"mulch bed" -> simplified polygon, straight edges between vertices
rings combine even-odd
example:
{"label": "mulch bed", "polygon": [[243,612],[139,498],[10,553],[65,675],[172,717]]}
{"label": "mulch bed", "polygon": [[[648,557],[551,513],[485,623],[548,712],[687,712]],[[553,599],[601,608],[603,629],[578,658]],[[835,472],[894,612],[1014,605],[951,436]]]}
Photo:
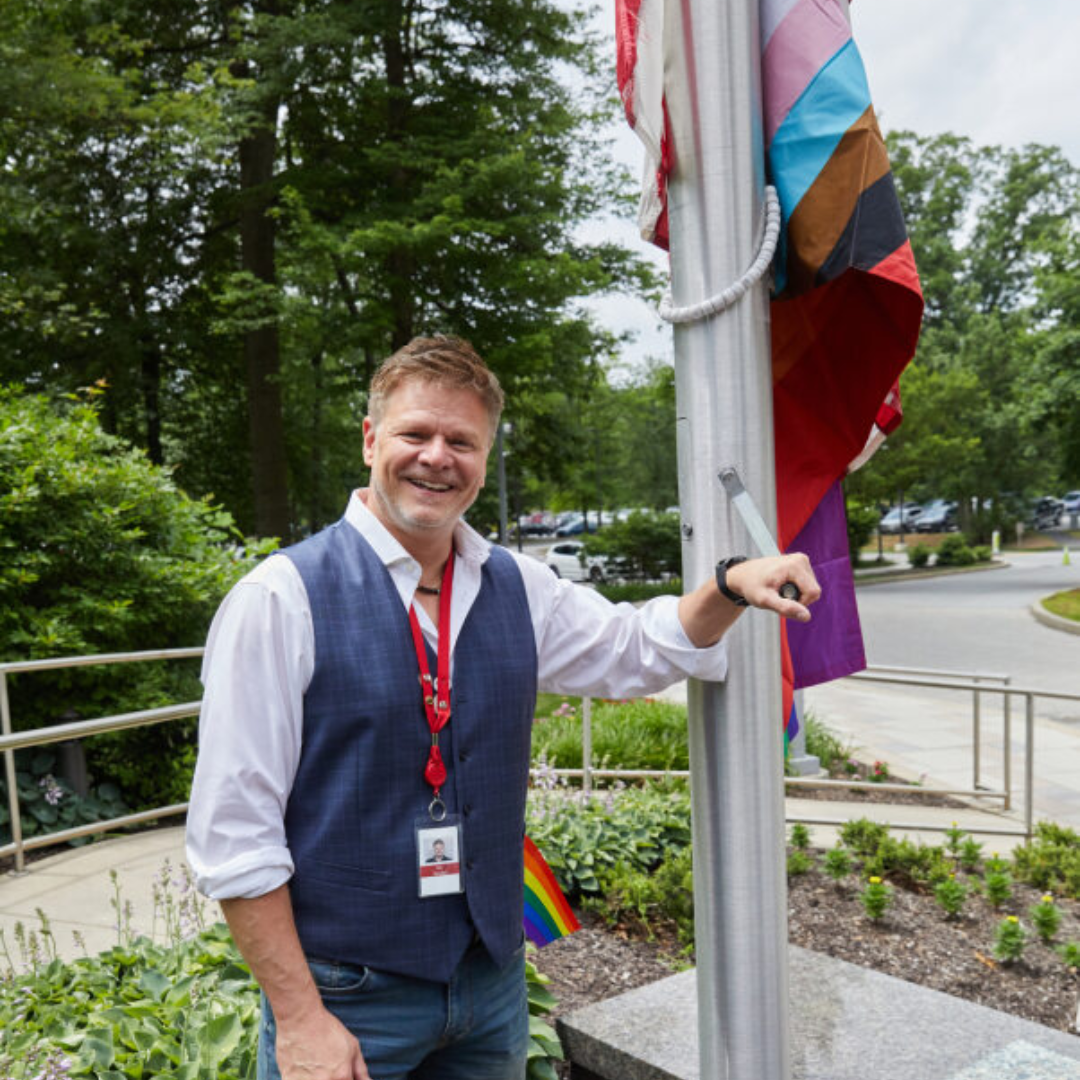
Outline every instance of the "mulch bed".
{"label": "mulch bed", "polygon": [[[789,939],[793,944],[994,1008],[1062,1031],[1077,1034],[1080,976],[1034,934],[1027,911],[1042,898],[1042,891],[1014,882],[1012,899],[996,910],[981,896],[970,896],[960,916],[948,920],[931,893],[895,886],[893,904],[881,920],[873,923],[864,913],[854,878],[838,886],[816,868],[789,880]],[[581,932],[555,942],[533,957],[537,967],[552,979],[550,988],[559,1000],[557,1016],[670,975],[693,960],[682,953],[672,926],[625,923],[612,927],[591,913],[584,913]],[[995,928],[1008,914],[1016,914],[1032,932],[1022,959],[1006,965],[993,958]],[[1059,900],[1064,918],[1054,944],[1080,940],[1080,903]]]}

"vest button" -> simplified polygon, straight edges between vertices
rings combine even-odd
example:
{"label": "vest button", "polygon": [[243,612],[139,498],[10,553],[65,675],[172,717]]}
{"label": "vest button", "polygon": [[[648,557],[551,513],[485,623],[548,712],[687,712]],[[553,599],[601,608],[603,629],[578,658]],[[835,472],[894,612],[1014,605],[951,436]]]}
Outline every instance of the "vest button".
{"label": "vest button", "polygon": [[459,762],[467,762],[469,758],[469,754],[465,751],[460,751],[458,757]]}
{"label": "vest button", "polygon": [[467,817],[471,814],[472,810],[471,804],[465,804],[463,807],[463,815]]}
{"label": "vest button", "polygon": [[474,869],[474,863],[471,859],[466,862],[466,869],[470,871]]}

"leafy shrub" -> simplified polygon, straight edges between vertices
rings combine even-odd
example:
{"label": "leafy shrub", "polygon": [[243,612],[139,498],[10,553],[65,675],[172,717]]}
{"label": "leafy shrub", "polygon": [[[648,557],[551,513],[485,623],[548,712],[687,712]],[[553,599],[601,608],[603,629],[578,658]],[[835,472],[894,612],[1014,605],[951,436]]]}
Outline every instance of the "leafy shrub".
{"label": "leafy shrub", "polygon": [[919,543],[912,546],[908,552],[908,559],[911,566],[918,568],[924,567],[928,564],[931,553],[931,549],[926,545]]}
{"label": "leafy shrub", "polygon": [[527,809],[527,831],[544,855],[563,890],[571,895],[603,892],[602,882],[620,862],[639,870],[652,870],[668,852],[688,846],[691,840],[689,794],[685,787],[654,785],[647,788],[634,788],[585,797],[583,793],[556,786],[550,789],[533,789]]}
{"label": "leafy shrub", "polygon": [[796,823],[792,825],[790,836],[790,842],[792,846],[798,850],[803,851],[807,850],[810,846],[811,836],[809,828],[804,823]]}
{"label": "leafy shrub", "polygon": [[628,568],[628,574],[655,581],[665,575],[678,575],[681,571],[681,556],[680,515],[676,513],[636,511],[623,520],[615,520],[598,533],[585,536],[583,542],[588,552],[619,560]]}
{"label": "leafy shrub", "polygon": [[[20,803],[22,834],[28,838],[120,816],[128,812],[117,787],[109,782],[92,788],[85,797],[73,791],[63,779],[56,776],[57,769],[55,754],[47,747],[16,752],[16,781]],[[8,804],[6,777],[0,774],[0,845],[12,842]],[[91,837],[82,837],[70,841],[72,846],[87,844]]]}
{"label": "leafy shrub", "polygon": [[968,890],[964,883],[951,876],[940,882],[934,887],[934,898],[945,912],[948,918],[954,918],[959,915],[968,896]]}
{"label": "leafy shrub", "polygon": [[822,870],[839,885],[854,869],[853,861],[847,849],[839,844],[826,852],[822,859]]}
{"label": "leafy shrub", "polygon": [[1029,914],[1038,935],[1043,942],[1048,943],[1053,939],[1061,925],[1062,913],[1053,900],[1052,896],[1048,894],[1043,896],[1040,903],[1029,908]]}
{"label": "leafy shrub", "polygon": [[994,956],[1000,961],[1007,964],[1020,959],[1026,946],[1028,935],[1016,916],[1009,915],[998,926],[995,933]]}
{"label": "leafy shrub", "polygon": [[1080,835],[1071,829],[1050,823],[1036,823],[1034,838],[1029,846],[1016,848],[1012,857],[1012,871],[1015,878],[1041,889],[1080,900]]}
{"label": "leafy shrub", "polygon": [[788,876],[792,877],[801,875],[809,872],[813,864],[809,855],[803,850],[795,849],[787,856],[786,869]]}
{"label": "leafy shrub", "polygon": [[938,546],[936,556],[936,566],[966,566],[974,564],[977,557],[968,545],[965,537],[961,534],[955,533],[945,537]]}
{"label": "leafy shrub", "polygon": [[683,590],[681,578],[672,578],[662,582],[637,581],[614,583],[600,583],[595,587],[598,592],[613,603],[629,602],[634,603],[651,599],[661,595],[681,595]]}
{"label": "leafy shrub", "polygon": [[975,562],[986,562],[991,561],[993,556],[992,549],[989,545],[977,545],[972,548],[972,552]]}
{"label": "leafy shrub", "polygon": [[876,853],[881,843],[888,835],[888,827],[865,818],[861,818],[846,822],[839,831],[840,840],[855,853],[863,857],[870,857]]}
{"label": "leafy shrub", "polygon": [[[631,769],[687,770],[689,766],[686,705],[662,700],[637,699],[623,702],[594,701],[591,720],[593,760],[606,762],[612,767]],[[533,755],[555,761],[561,768],[580,768],[582,764],[581,717],[568,709],[560,715],[557,709],[549,718],[537,722],[533,728]]]}
{"label": "leafy shrub", "polygon": [[999,907],[1012,897],[1011,879],[1008,874],[1001,872],[986,872],[984,879],[984,889],[987,900],[993,907]]}
{"label": "leafy shrub", "polygon": [[[0,658],[15,660],[186,646],[201,643],[215,608],[225,591],[252,563],[228,514],[204,501],[191,500],[175,486],[167,470],[151,464],[144,455],[101,429],[93,404],[57,402],[0,388],[0,569]],[[197,661],[164,665],[146,663],[67,669],[12,676],[9,683],[15,730],[48,726],[71,712],[90,718],[199,698]],[[166,724],[87,741],[89,767],[103,780],[114,779],[109,770],[126,770],[122,787],[130,803],[160,805],[161,768],[184,771],[180,748],[193,742],[193,725]],[[165,787],[181,788],[170,771]],[[253,551],[260,555],[272,546],[266,543]]]}
{"label": "leafy shrub", "polygon": [[896,838],[886,834],[880,837],[874,850],[865,856],[864,868],[867,873],[905,879],[916,885],[932,885],[945,880],[951,875],[952,869],[941,847],[923,844],[906,838]]}
{"label": "leafy shrub", "polygon": [[874,506],[854,505],[849,503],[846,508],[847,530],[850,558],[853,565],[858,565],[861,550],[866,544],[876,529],[879,517],[879,512]]}
{"label": "leafy shrub", "polygon": [[870,877],[860,896],[860,900],[867,915],[872,921],[881,920],[894,898],[893,888],[883,882],[881,878],[875,875]]}

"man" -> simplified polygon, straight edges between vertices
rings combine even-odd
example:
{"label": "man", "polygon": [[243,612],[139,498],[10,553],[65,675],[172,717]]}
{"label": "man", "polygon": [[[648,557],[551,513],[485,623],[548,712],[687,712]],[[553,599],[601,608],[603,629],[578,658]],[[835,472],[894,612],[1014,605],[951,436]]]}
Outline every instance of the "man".
{"label": "man", "polygon": [[[681,598],[661,597],[638,610],[555,578],[542,563],[490,546],[461,520],[481,488],[503,401],[497,380],[465,341],[441,337],[415,340],[388,359],[373,380],[362,434],[371,487],[353,494],[342,521],[263,563],[231,591],[211,627],[203,675],[206,690],[188,829],[188,855],[201,891],[219,900],[236,941],[264,992],[258,1076],[319,1080],[522,1080],[528,1039],[522,931],[523,837],[530,736],[537,686],[562,692],[620,697],[649,694],[684,676],[723,679],[727,660],[720,639],[740,614],[739,600],[805,621],[807,607],[779,596],[780,585],[793,580],[809,604],[820,592],[805,556],[732,562],[713,580]],[[436,833],[453,837],[457,870],[423,865]]]}
{"label": "man", "polygon": [[426,861],[429,863],[437,863],[446,861],[450,861],[450,857],[446,854],[444,841],[440,839],[436,839],[432,845],[432,853]]}

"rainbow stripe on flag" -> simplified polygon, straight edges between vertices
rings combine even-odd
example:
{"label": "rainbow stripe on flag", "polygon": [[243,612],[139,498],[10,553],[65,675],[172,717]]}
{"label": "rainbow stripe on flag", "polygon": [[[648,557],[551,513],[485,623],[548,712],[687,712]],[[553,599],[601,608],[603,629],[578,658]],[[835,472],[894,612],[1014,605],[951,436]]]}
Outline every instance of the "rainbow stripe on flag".
{"label": "rainbow stripe on flag", "polygon": [[580,929],[580,925],[558,885],[552,872],[539,850],[527,835],[524,841],[524,930],[528,939],[539,948],[559,938]]}

